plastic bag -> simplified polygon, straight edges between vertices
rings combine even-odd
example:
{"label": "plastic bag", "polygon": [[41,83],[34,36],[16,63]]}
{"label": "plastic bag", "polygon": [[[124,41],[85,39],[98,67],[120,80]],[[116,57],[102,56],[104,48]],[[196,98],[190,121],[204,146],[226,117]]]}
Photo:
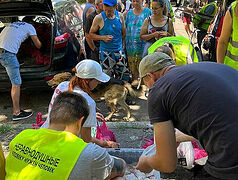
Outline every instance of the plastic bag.
{"label": "plastic bag", "polygon": [[178,164],[184,167],[185,168],[190,169],[194,167],[194,154],[193,147],[191,141],[187,141],[189,142],[181,142],[177,148],[177,154],[178,160]]}
{"label": "plastic bag", "polygon": [[36,122],[36,124],[32,124],[34,130],[35,129],[40,129],[40,128],[44,123],[46,121],[42,121],[42,114],[40,111],[37,115]]}
{"label": "plastic bag", "polygon": [[[141,172],[134,167],[130,168],[130,164],[127,168],[125,175],[126,179],[130,179],[145,180],[149,179],[154,180],[160,180],[160,172],[156,170],[153,170],[149,173],[145,173]],[[144,150],[141,156],[153,156],[156,152],[156,148],[155,144],[151,144]],[[146,138],[142,138],[149,142],[153,142],[154,141]]]}
{"label": "plastic bag", "polygon": [[142,137],[143,138],[140,138],[144,140],[148,142],[141,147],[143,149],[145,149],[150,146],[154,144],[154,139],[152,138],[153,139],[149,139]]}
{"label": "plastic bag", "polygon": [[[208,156],[205,150],[204,149],[200,149],[198,143],[194,141],[192,142],[194,153],[194,161],[196,161],[204,158]],[[195,165],[199,163],[194,162]],[[205,164],[201,164],[199,165],[203,165]]]}
{"label": "plastic bag", "polygon": [[[100,140],[107,141],[112,141],[117,142],[116,139],[115,134],[114,136],[114,132],[108,129],[103,115],[99,113],[97,113],[97,131],[96,138]],[[99,121],[102,121],[102,125],[100,127]]]}

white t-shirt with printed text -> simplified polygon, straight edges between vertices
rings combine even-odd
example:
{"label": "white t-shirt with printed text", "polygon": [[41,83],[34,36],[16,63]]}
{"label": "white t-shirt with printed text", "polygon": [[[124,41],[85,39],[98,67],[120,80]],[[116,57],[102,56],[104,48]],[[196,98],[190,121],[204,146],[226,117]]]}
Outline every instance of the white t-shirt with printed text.
{"label": "white t-shirt with printed text", "polygon": [[[77,87],[75,87],[73,91],[74,92],[79,94],[83,96],[86,100],[88,104],[89,108],[89,115],[84,124],[83,127],[96,127],[97,123],[96,116],[96,104],[94,100],[85,92],[79,88]],[[50,120],[49,116],[51,111],[52,106],[56,97],[62,92],[67,91],[69,86],[69,81],[65,81],[65,82],[60,83],[55,90],[49,105],[48,110],[48,116],[45,122],[41,127],[42,128],[48,128],[49,126]]]}
{"label": "white t-shirt with printed text", "polygon": [[0,48],[2,48],[10,52],[17,54],[18,51],[22,42],[28,38],[30,36],[37,35],[36,32],[35,28],[32,25],[25,22],[14,22],[4,28],[0,34]]}

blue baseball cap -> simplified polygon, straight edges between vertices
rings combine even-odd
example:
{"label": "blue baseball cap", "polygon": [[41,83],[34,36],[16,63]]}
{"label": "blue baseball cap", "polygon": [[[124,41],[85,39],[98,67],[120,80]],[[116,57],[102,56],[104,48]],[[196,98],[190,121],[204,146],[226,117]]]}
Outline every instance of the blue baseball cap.
{"label": "blue baseball cap", "polygon": [[103,4],[105,4],[109,6],[112,6],[117,5],[117,0],[103,0]]}

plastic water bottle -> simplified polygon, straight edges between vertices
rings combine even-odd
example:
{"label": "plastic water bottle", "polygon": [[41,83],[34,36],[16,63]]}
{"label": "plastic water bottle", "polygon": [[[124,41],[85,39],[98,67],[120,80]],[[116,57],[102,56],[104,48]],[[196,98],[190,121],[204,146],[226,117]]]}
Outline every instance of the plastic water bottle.
{"label": "plastic water bottle", "polygon": [[41,123],[40,122],[42,121],[42,113],[40,112],[38,112],[36,120],[37,125]]}

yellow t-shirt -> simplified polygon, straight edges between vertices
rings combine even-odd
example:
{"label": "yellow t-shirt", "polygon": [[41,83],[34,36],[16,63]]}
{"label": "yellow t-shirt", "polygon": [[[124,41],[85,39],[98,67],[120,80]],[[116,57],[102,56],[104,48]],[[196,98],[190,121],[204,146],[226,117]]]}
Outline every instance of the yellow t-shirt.
{"label": "yellow t-shirt", "polygon": [[2,148],[2,147],[0,142],[0,180],[4,180],[5,178],[5,159]]}

